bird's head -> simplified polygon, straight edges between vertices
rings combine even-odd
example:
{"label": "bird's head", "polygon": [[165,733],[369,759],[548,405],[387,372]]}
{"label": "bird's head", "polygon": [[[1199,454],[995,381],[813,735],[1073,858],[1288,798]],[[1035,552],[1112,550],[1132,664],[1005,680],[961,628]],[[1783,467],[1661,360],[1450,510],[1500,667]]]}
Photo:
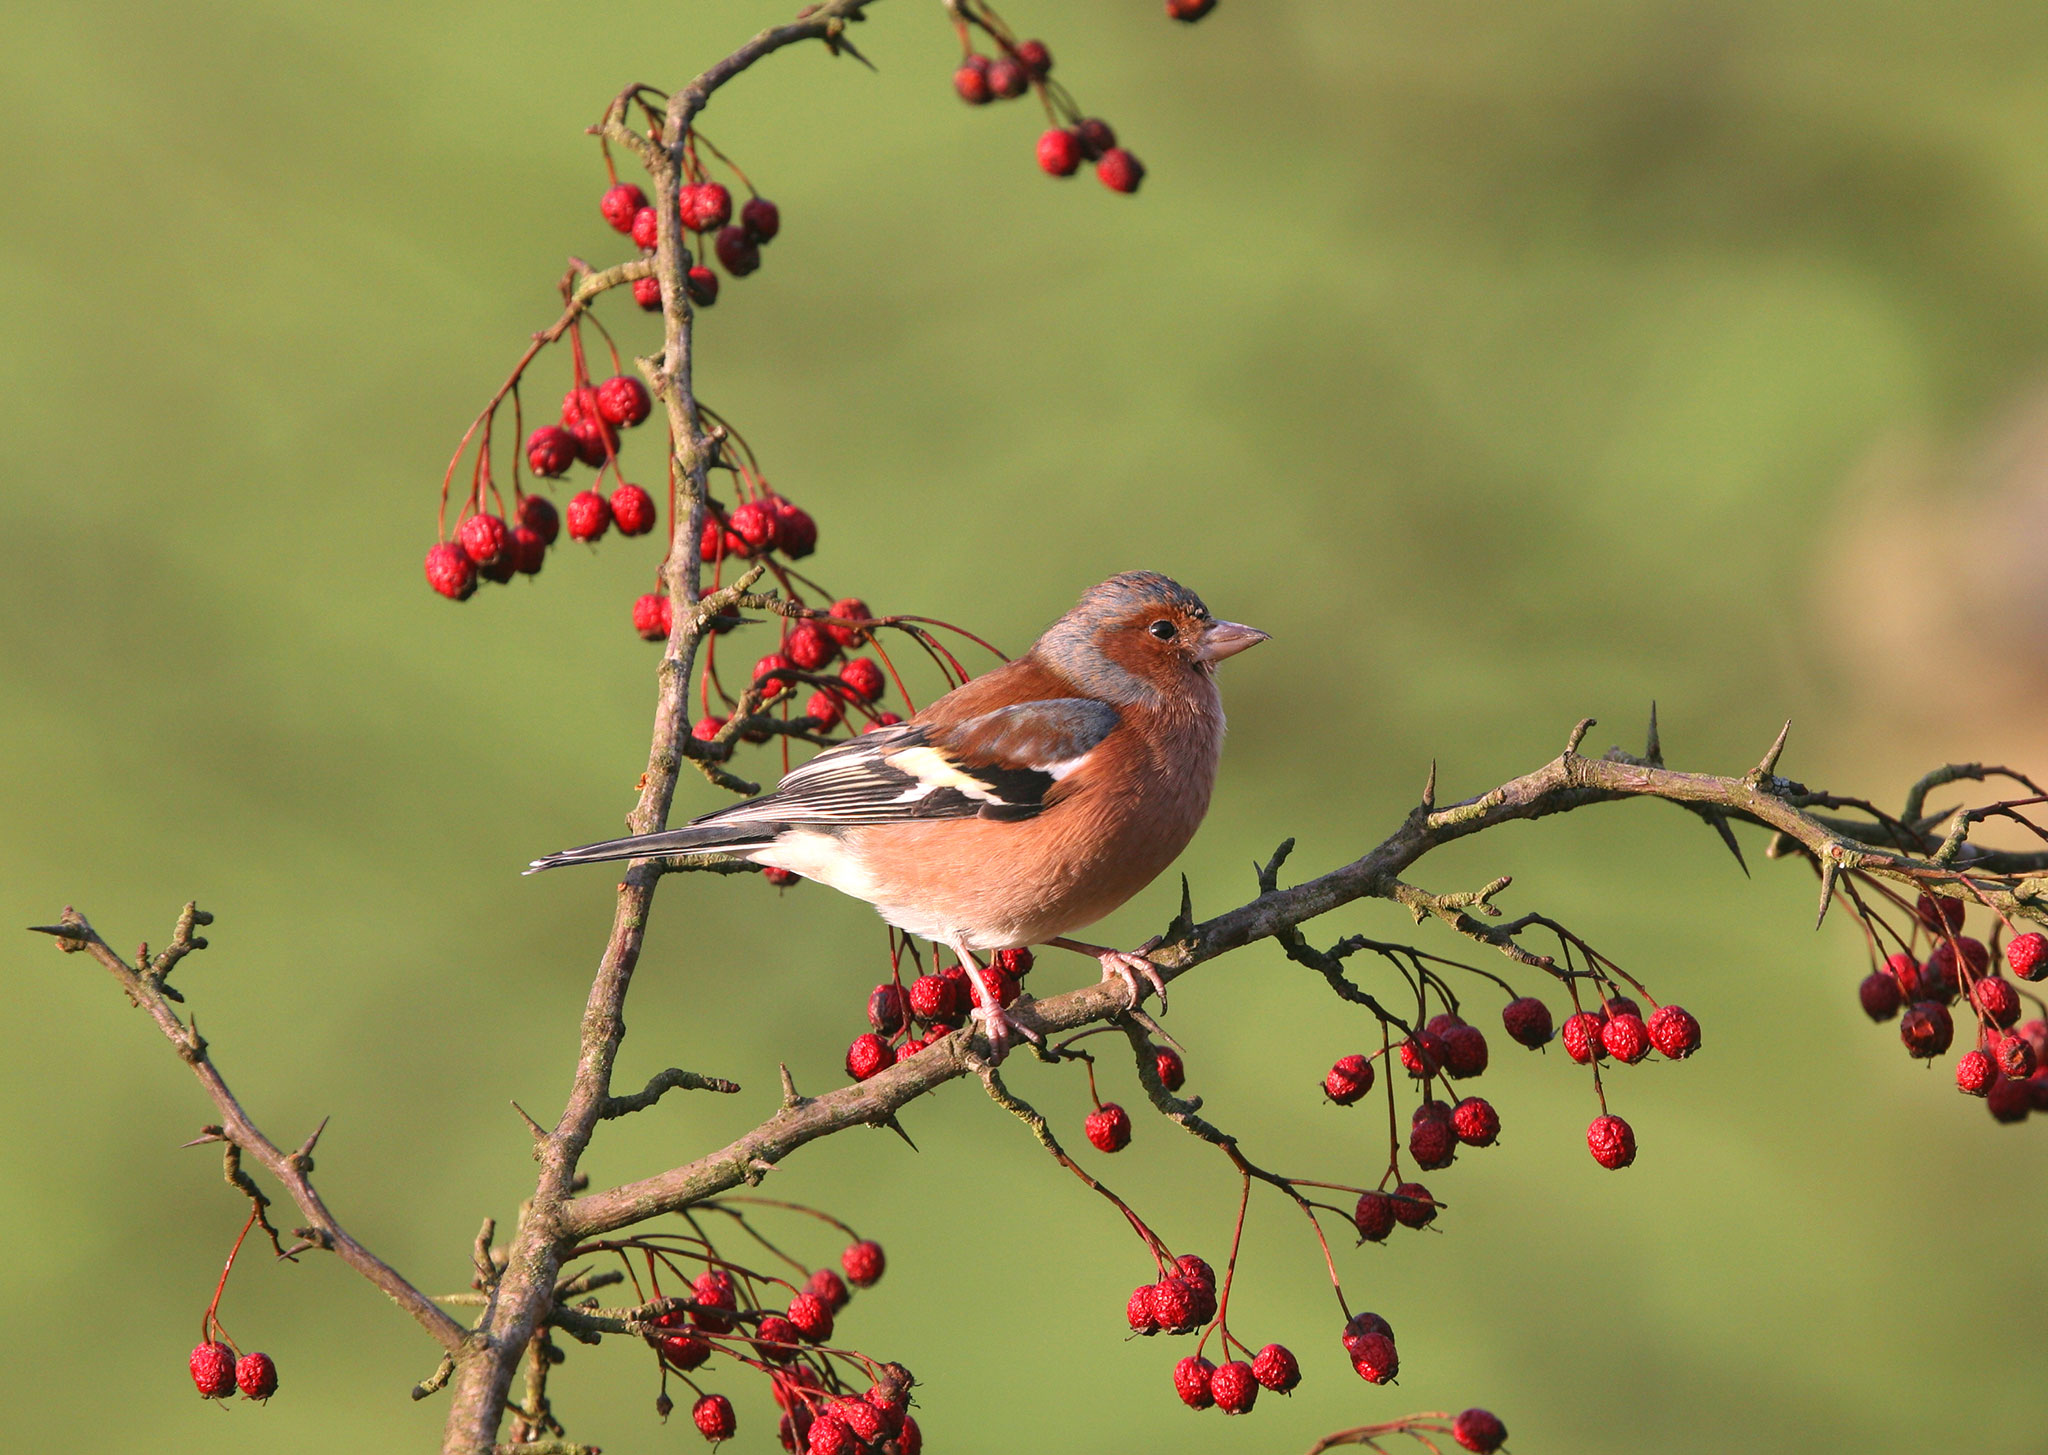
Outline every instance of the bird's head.
{"label": "bird's head", "polygon": [[1078,604],[1042,636],[1034,651],[1084,687],[1107,700],[1131,702],[1158,692],[1178,693],[1211,675],[1221,660],[1269,638],[1266,632],[1213,617],[1198,595],[1155,571],[1121,573],[1086,592]]}

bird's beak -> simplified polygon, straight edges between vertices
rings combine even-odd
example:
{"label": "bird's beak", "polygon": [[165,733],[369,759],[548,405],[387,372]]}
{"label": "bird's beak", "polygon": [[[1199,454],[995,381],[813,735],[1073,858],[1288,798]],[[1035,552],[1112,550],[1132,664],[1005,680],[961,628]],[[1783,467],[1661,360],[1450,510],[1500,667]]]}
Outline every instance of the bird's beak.
{"label": "bird's beak", "polygon": [[1197,656],[1203,663],[1211,665],[1269,639],[1269,634],[1251,627],[1232,622],[1218,620],[1210,623],[1203,631],[1196,649]]}

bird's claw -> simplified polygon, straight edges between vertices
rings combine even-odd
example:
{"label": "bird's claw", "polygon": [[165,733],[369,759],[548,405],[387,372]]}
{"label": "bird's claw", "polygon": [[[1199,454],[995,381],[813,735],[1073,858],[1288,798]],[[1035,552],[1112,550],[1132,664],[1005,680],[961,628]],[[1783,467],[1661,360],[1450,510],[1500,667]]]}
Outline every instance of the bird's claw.
{"label": "bird's claw", "polygon": [[1156,992],[1162,1012],[1167,1009],[1167,993],[1166,984],[1157,967],[1142,955],[1129,952],[1110,950],[1099,955],[1105,982],[1113,977],[1120,979],[1130,993],[1130,1009],[1136,1010],[1143,998],[1141,980]]}
{"label": "bird's claw", "polygon": [[989,1064],[1000,1064],[1007,1054],[1013,1040],[1022,1039],[1042,1048],[1047,1044],[1043,1033],[1030,1025],[1014,1019],[1002,1008],[992,1005],[976,1007],[969,1013],[972,1019],[981,1021],[989,1046]]}

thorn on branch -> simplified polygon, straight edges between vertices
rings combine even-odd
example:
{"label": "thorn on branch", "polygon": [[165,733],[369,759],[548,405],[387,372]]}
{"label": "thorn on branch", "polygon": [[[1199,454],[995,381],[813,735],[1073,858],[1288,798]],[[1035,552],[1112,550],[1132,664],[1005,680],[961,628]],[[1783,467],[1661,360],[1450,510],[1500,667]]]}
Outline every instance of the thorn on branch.
{"label": "thorn on branch", "polygon": [[800,1095],[795,1088],[792,1076],[786,1063],[778,1063],[782,1090],[782,1108],[787,1111],[799,1110],[809,1105],[812,1099]]}
{"label": "thorn on branch", "polygon": [[[1262,893],[1277,893],[1277,878],[1280,870],[1292,852],[1296,844],[1295,838],[1289,837],[1278,846],[1265,866],[1256,870],[1257,879]],[[1434,778],[1434,765],[1432,765],[1432,785]]]}
{"label": "thorn on branch", "polygon": [[294,1169],[303,1176],[310,1175],[315,1167],[313,1152],[330,1119],[325,1116],[300,1147],[290,1155],[290,1162]]}
{"label": "thorn on branch", "polygon": [[1653,698],[1650,708],[1644,758],[1653,766],[1660,767],[1664,766],[1658,720],[1657,705]]}
{"label": "thorn on branch", "polygon": [[29,931],[50,936],[56,939],[58,948],[64,953],[71,954],[87,949],[99,937],[82,915],[68,904],[64,909],[58,923],[54,925],[29,926]]}
{"label": "thorn on branch", "polygon": [[1437,785],[1437,761],[1432,759],[1429,766],[1427,777],[1420,804],[1421,811],[1425,814],[1434,811]]}
{"label": "thorn on branch", "polygon": [[885,1118],[872,1124],[878,1128],[885,1128],[897,1134],[914,1153],[920,1150],[912,1139],[895,1114],[892,1113]]}
{"label": "thorn on branch", "polygon": [[549,1133],[514,1100],[510,1104],[526,1125],[535,1143],[534,1157],[537,1161],[540,1154],[539,1145],[547,1140]]}
{"label": "thorn on branch", "polygon": [[1752,785],[1758,784],[1775,774],[1775,769],[1786,743],[1791,724],[1789,718],[1783,725],[1773,743],[1755,769],[1746,777]]}
{"label": "thorn on branch", "polygon": [[1815,924],[1816,931],[1822,926],[1833,900],[1840,871],[1837,863],[1833,857],[1822,857],[1820,861],[1820,901]]}

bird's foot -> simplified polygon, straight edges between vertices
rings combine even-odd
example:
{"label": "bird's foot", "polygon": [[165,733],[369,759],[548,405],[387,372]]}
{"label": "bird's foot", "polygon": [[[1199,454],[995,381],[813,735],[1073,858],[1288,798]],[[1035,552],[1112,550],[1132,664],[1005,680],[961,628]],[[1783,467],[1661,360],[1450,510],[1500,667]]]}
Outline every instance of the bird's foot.
{"label": "bird's foot", "polygon": [[991,1065],[1000,1064],[1007,1054],[1010,1044],[1015,1040],[1022,1039],[1042,1048],[1046,1044],[1044,1034],[1035,1028],[1013,1018],[1002,1008],[991,1002],[971,1009],[970,1018],[981,1022],[989,1045],[989,1061]]}
{"label": "bird's foot", "polygon": [[1167,993],[1166,984],[1157,967],[1143,955],[1115,950],[1102,950],[1096,954],[1103,968],[1103,981],[1119,978],[1130,992],[1130,1009],[1135,1010],[1141,1002],[1144,994],[1141,981],[1157,993],[1161,1010],[1167,1009]]}

